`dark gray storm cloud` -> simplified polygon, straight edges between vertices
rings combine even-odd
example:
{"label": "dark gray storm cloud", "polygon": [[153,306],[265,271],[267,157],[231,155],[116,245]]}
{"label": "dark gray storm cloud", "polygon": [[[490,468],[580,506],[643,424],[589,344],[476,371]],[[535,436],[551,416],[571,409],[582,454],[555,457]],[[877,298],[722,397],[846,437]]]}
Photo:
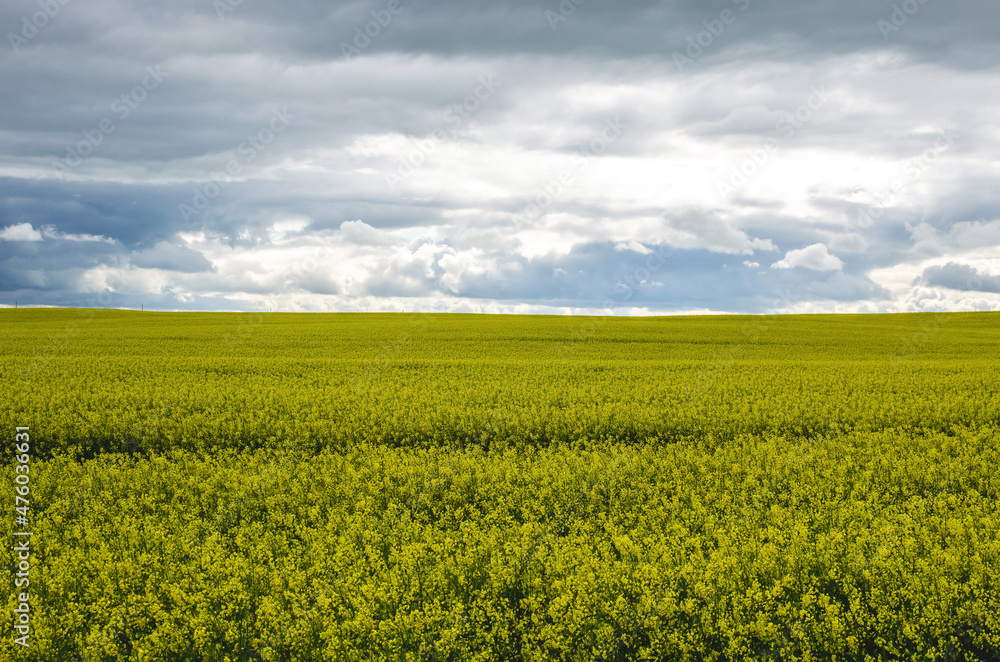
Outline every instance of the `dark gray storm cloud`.
{"label": "dark gray storm cloud", "polygon": [[944,265],[927,267],[918,282],[927,286],[940,287],[963,291],[1000,293],[1000,276],[986,274],[971,266],[950,262]]}
{"label": "dark gray storm cloud", "polygon": [[[244,1],[11,0],[0,6],[0,304],[77,305],[93,300],[123,306],[213,309],[578,311],[635,313],[693,311],[996,309],[1000,223],[994,108],[1000,103],[1000,4],[983,1],[905,0],[789,3],[772,0],[437,2],[410,0],[263,3]],[[982,288],[956,287],[974,277]]]}

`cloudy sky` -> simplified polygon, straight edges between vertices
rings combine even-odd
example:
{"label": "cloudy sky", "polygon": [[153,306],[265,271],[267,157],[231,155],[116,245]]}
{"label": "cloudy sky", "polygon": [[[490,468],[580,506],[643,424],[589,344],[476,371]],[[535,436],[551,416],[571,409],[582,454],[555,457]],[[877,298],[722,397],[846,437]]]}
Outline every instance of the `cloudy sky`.
{"label": "cloudy sky", "polygon": [[517,2],[398,0],[266,2],[262,0],[4,0],[0,13],[0,305],[102,306],[173,310],[446,311],[544,313],[843,312],[1000,309],[1000,32],[1000,6],[995,1],[749,0],[524,0]]}

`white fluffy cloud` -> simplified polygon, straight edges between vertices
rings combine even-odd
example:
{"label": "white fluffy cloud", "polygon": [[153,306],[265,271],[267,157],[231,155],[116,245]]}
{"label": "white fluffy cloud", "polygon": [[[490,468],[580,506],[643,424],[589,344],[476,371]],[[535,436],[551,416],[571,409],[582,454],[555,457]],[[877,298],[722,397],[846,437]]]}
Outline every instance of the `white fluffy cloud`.
{"label": "white fluffy cloud", "polygon": [[635,241],[631,241],[629,242],[620,242],[615,247],[615,251],[623,251],[630,250],[645,255],[652,254],[651,250],[640,243]]}
{"label": "white fluffy cloud", "polygon": [[839,258],[829,252],[825,244],[817,243],[801,249],[792,250],[785,254],[785,258],[772,264],[771,269],[790,269],[799,267],[819,271],[836,271],[842,269],[844,264]]}
{"label": "white fluffy cloud", "polygon": [[20,223],[0,229],[0,240],[33,242],[43,240],[41,233],[33,228],[30,223]]}

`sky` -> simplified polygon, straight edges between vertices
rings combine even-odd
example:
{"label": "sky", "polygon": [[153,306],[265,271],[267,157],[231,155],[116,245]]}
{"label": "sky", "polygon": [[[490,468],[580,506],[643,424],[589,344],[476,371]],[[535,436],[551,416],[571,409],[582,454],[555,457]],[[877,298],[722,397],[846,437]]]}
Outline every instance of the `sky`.
{"label": "sky", "polygon": [[324,2],[317,0],[4,0],[0,19],[0,306],[67,306],[167,310],[398,311],[613,315],[1000,310],[1000,30],[1000,5],[994,1],[748,0],[525,0],[518,2],[387,0]]}

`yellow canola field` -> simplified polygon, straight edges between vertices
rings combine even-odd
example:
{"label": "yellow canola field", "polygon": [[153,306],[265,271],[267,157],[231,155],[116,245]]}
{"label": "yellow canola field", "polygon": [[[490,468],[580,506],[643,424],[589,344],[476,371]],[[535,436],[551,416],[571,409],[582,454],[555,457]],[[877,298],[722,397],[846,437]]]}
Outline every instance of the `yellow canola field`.
{"label": "yellow canola field", "polygon": [[[1000,426],[1000,314],[851,316],[604,318],[437,315],[247,315],[34,309],[0,312],[0,426],[13,444],[15,427],[30,427],[31,646],[18,646],[10,626],[0,643],[0,660],[991,660],[1000,658],[1000,479],[997,431]],[[11,616],[19,598],[11,580],[4,613]],[[2,557],[12,579],[18,561],[8,552]],[[6,540],[14,539],[13,509],[5,521]]]}

